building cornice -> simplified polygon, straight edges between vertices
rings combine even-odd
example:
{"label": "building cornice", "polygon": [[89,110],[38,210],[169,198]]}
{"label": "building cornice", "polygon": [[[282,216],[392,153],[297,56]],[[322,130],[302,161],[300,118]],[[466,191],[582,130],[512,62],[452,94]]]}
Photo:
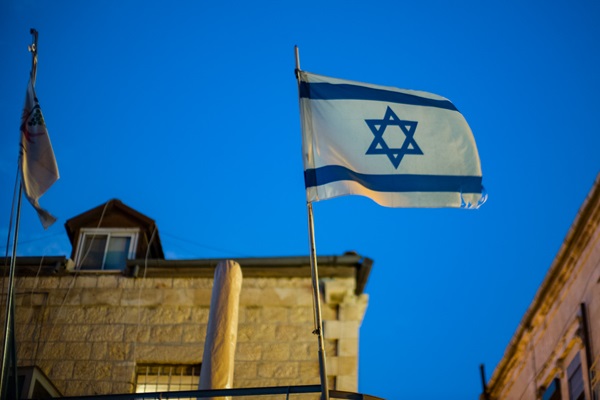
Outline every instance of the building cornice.
{"label": "building cornice", "polygon": [[[134,278],[143,276],[147,278],[168,277],[201,277],[212,278],[217,264],[224,259],[183,259],[179,260],[157,259],[142,259],[128,260],[126,267],[123,271],[74,271],[72,261],[64,256],[55,257],[18,257],[16,261],[16,276],[64,276],[76,273],[84,275],[114,273]],[[310,256],[290,256],[283,257],[232,258],[240,264],[244,277],[267,278],[302,278],[311,277]],[[356,279],[356,295],[363,294],[372,266],[373,261],[369,258],[350,252],[342,255],[318,256],[317,261],[320,278],[351,278]]]}
{"label": "building cornice", "polygon": [[530,338],[530,330],[542,321],[539,316],[544,315],[552,305],[568,279],[582,252],[586,247],[600,223],[600,173],[596,179],[593,186],[576,216],[550,268],[506,349],[503,357],[498,364],[488,384],[489,392],[494,396],[496,387],[503,387],[505,382],[510,379],[510,372],[517,364]]}

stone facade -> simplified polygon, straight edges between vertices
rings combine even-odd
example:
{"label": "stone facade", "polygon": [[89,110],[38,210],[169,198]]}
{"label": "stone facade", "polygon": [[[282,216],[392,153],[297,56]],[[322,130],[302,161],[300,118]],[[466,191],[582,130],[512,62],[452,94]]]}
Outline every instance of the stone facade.
{"label": "stone facade", "polygon": [[600,180],[600,176],[580,210],[561,248],[540,288],[494,372],[488,385],[488,391],[482,395],[482,399],[505,400],[563,399],[574,400],[600,398]]}
{"label": "stone facade", "polygon": [[[80,271],[68,257],[22,257],[17,260],[17,275],[15,287],[17,357],[19,366],[37,366],[64,396],[131,393],[136,390],[136,366],[200,365],[203,355],[213,283],[214,268],[219,260],[179,260],[151,259],[129,260],[125,269],[118,271]],[[308,385],[319,385],[318,339],[314,334],[313,299],[309,257],[289,257],[283,258],[238,259],[243,274],[234,373],[234,388]],[[331,389],[356,392],[358,387],[359,330],[369,299],[363,291],[372,261],[355,254],[346,255],[319,257],[320,283],[328,375]]]}
{"label": "stone facade", "polygon": [[[69,275],[59,277],[20,277],[17,281],[16,310],[17,356],[20,365],[37,365],[64,395],[131,393],[135,387],[135,364],[200,364],[204,347],[212,287],[212,278],[131,278],[118,275]],[[253,387],[318,384],[319,374],[316,337],[311,333],[313,329],[311,282],[309,278],[244,278],[240,301],[239,321],[234,373],[235,387]],[[326,340],[327,370],[337,390],[357,391],[358,373],[358,331],[367,303],[366,295],[355,296],[355,279],[343,278],[324,283],[327,300],[323,305],[324,332]]]}

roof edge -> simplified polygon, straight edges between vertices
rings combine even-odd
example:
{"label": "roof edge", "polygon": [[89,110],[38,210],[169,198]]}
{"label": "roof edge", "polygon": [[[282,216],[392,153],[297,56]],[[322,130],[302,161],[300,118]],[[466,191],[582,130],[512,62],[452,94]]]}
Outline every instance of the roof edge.
{"label": "roof edge", "polygon": [[525,336],[536,314],[544,303],[545,297],[555,285],[560,284],[559,279],[562,270],[569,261],[571,252],[581,246],[585,246],[594,232],[587,227],[598,223],[600,219],[600,172],[596,177],[591,189],[585,199],[567,233],[564,240],[546,275],[511,339],[502,358],[496,367],[487,385],[489,391],[491,392],[496,384],[502,381],[511,365],[512,360],[518,351],[518,345]]}
{"label": "roof edge", "polygon": [[[126,268],[122,271],[80,271],[79,274],[110,273],[121,273],[126,276],[165,277],[169,276],[212,277],[217,264],[228,258],[209,258],[205,259],[182,259],[178,260],[158,259],[139,259],[127,260]],[[283,257],[266,257],[230,258],[239,263],[245,276],[252,277],[311,277],[310,256],[285,256]],[[357,279],[355,294],[359,295],[363,293],[372,267],[373,261],[369,258],[361,256],[355,253],[346,253],[342,255],[317,256],[317,264],[321,278],[348,277]],[[21,276],[40,275],[53,275],[57,276],[71,274],[70,265],[72,261],[64,256],[57,257],[17,257],[17,275]]]}

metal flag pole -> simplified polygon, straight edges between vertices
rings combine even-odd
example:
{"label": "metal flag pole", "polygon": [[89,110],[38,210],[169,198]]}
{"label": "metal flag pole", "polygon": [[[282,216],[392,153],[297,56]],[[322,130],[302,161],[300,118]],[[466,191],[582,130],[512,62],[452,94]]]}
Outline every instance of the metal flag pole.
{"label": "metal flag pole", "polygon": [[[14,383],[14,395],[18,397],[17,361],[16,352],[15,327],[14,321],[15,315],[14,292],[14,286],[18,237],[20,221],[23,185],[20,181],[17,199],[17,205],[13,243],[9,274],[6,308],[6,314],[4,333],[2,361],[0,376],[0,395],[2,399],[6,399],[8,387],[9,363],[9,357],[12,357],[12,367]],[[30,79],[35,81],[37,69],[37,49],[38,33],[34,28],[29,31],[33,36],[33,43],[27,48],[32,54],[32,66],[30,74]],[[19,180],[20,174],[20,165],[22,154],[20,154],[17,170],[17,181]],[[13,215],[11,209],[11,220]]]}
{"label": "metal flag pole", "polygon": [[14,319],[15,315],[14,296],[14,279],[16,264],[16,256],[20,218],[20,214],[22,195],[22,185],[19,185],[19,191],[17,205],[15,228],[9,274],[8,288],[6,308],[6,316],[4,332],[2,363],[2,370],[0,379],[0,391],[2,399],[6,399],[8,384],[9,369],[10,367],[9,357],[12,357],[13,373],[13,377],[15,388],[15,395],[18,389],[17,380],[17,368],[16,347]]}
{"label": "metal flag pole", "polygon": [[[309,231],[310,257],[313,297],[314,319],[315,328],[312,333],[318,336],[318,349],[321,385],[321,400],[329,400],[329,392],[326,365],[326,357],[323,334],[321,306],[319,284],[314,228],[314,221],[312,203],[307,200],[308,227]],[[295,46],[296,76],[300,85],[298,72],[300,71],[299,54],[298,46]]]}

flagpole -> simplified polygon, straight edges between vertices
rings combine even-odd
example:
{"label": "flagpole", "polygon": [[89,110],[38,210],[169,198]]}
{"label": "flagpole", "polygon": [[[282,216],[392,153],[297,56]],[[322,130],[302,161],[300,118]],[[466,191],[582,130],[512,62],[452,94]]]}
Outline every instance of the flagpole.
{"label": "flagpole", "polygon": [[[6,398],[8,388],[9,362],[9,353],[12,357],[14,385],[14,395],[18,397],[17,359],[16,354],[15,323],[14,285],[16,265],[16,259],[21,210],[23,185],[20,181],[17,201],[17,205],[12,253],[9,271],[9,276],[6,307],[6,316],[4,332],[3,350],[0,374],[0,395],[2,399]],[[38,32],[33,28],[29,30],[33,37],[33,43],[27,47],[32,54],[32,65],[30,75],[30,81],[35,82],[37,70],[37,52]],[[17,182],[19,179],[20,174],[22,151],[19,156],[19,161],[17,169]],[[11,209],[11,219],[13,217]]]}
{"label": "flagpole", "polygon": [[[308,226],[309,232],[310,256],[311,271],[313,295],[314,319],[315,328],[313,332],[318,338],[318,349],[321,385],[321,400],[329,400],[329,392],[326,365],[326,357],[323,333],[321,307],[318,272],[314,228],[314,220],[312,202],[307,201]],[[296,76],[299,82],[298,74],[300,70],[299,55],[298,46],[295,46]]]}
{"label": "flagpole", "polygon": [[[14,335],[9,335],[10,331],[14,333],[14,321],[15,309],[13,297],[7,292],[6,310],[5,315],[6,316],[4,334],[3,345],[2,364],[0,368],[0,398],[5,400],[7,387],[5,372],[8,374],[8,370],[6,366],[7,362],[9,340],[12,339],[12,349],[11,353],[13,361],[13,371],[14,379],[13,384],[17,387],[18,383],[16,359],[16,348],[14,339]],[[11,209],[9,221],[9,226],[7,238],[5,260],[4,267],[8,266],[11,273],[14,267],[12,262],[15,258],[14,251],[10,259],[10,264],[6,265],[9,258],[9,251],[11,239],[11,235],[13,231],[13,219],[15,216],[15,201],[17,198],[17,187],[19,187],[19,199],[20,197],[20,169],[17,165],[17,169],[13,194],[13,199],[11,203]],[[7,285],[7,289],[15,286]]]}
{"label": "flagpole", "polygon": [[322,400],[329,400],[329,393],[326,366],[326,356],[324,342],[322,323],[321,305],[320,298],[318,270],[316,255],[314,228],[313,210],[311,201],[307,205],[309,230],[310,250],[310,255],[312,282],[313,290],[314,304],[315,330],[312,332],[318,336],[320,376],[321,380],[322,394],[321,396]]}
{"label": "flagpole", "polygon": [[15,229],[9,275],[6,309],[6,316],[4,332],[1,379],[0,384],[0,392],[3,400],[5,399],[8,387],[9,363],[8,359],[10,353],[12,353],[13,363],[13,369],[15,388],[15,394],[18,390],[17,381],[17,369],[16,348],[14,316],[15,311],[14,302],[14,280],[16,265],[16,257],[20,219],[20,214],[22,195],[22,185],[20,185],[17,203],[17,211],[15,223]]}

